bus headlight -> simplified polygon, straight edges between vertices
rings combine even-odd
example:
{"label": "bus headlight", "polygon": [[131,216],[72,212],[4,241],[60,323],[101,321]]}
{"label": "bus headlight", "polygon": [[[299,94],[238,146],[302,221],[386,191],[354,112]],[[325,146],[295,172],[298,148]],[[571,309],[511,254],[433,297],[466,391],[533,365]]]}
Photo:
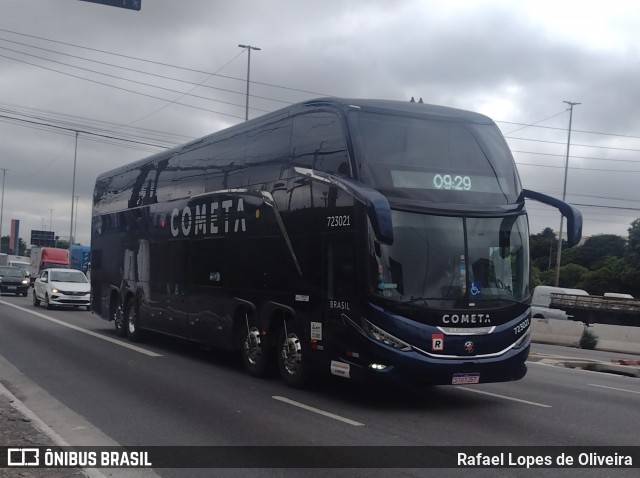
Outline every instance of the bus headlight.
{"label": "bus headlight", "polygon": [[392,347],[397,350],[404,351],[410,351],[411,347],[409,344],[386,332],[363,318],[362,319],[362,327],[366,334],[373,339],[383,343],[388,346]]}

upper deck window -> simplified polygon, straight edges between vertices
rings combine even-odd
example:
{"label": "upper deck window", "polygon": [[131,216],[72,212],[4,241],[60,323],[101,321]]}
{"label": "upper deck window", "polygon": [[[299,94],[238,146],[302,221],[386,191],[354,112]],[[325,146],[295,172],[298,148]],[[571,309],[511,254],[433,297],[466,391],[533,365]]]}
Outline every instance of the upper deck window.
{"label": "upper deck window", "polygon": [[333,113],[325,112],[317,112],[294,117],[291,144],[292,161],[294,165],[325,172],[339,173],[350,177],[349,159],[343,131],[339,117]]}
{"label": "upper deck window", "polygon": [[521,188],[513,160],[507,145],[495,124],[475,124],[450,121],[442,121],[358,112],[354,112],[349,118],[363,181],[391,197],[425,200],[441,203],[474,204],[479,202],[493,204],[514,203],[519,194]]}

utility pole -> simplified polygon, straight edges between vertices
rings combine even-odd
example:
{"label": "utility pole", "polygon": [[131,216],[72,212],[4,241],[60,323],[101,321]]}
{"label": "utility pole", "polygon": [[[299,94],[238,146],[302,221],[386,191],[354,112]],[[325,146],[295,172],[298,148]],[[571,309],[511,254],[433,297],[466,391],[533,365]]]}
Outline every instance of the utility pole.
{"label": "utility pole", "polygon": [[3,172],[2,191],[2,197],[0,205],[0,253],[2,250],[2,228],[3,214],[4,196],[5,180],[6,172],[10,169],[4,168],[0,168]]}
{"label": "utility pole", "polygon": [[75,198],[75,211],[74,230],[74,237],[76,237],[77,233],[77,223],[78,205],[78,200],[80,196],[76,195]]}
{"label": "utility pole", "polygon": [[[565,169],[563,193],[562,199],[565,201],[566,197],[567,179],[571,136],[573,107],[582,103],[564,101],[564,103],[568,104],[570,113],[568,136],[567,145],[565,165]],[[560,229],[559,231],[556,263],[555,286],[559,286],[562,245],[562,237],[564,216],[561,215]]]}
{"label": "utility pole", "polygon": [[246,101],[245,116],[245,120],[248,120],[249,116],[248,110],[249,108],[249,98],[250,76],[250,66],[251,50],[261,50],[261,48],[250,46],[252,45],[245,45],[239,44],[238,47],[242,48],[247,49],[248,55],[247,79],[246,86]]}
{"label": "utility pole", "polygon": [[52,216],[54,209],[50,209],[50,220],[49,229],[51,233],[52,230]]}
{"label": "utility pole", "polygon": [[74,158],[73,173],[72,186],[71,207],[70,224],[69,243],[70,247],[73,243],[73,225],[74,211],[75,189],[76,167],[77,159],[78,131],[76,131],[75,138],[75,147]]}

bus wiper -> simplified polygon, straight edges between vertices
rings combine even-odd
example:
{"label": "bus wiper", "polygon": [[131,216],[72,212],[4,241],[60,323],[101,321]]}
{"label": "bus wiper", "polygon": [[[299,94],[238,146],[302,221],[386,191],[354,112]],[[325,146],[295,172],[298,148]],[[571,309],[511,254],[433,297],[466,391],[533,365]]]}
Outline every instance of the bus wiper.
{"label": "bus wiper", "polygon": [[489,302],[506,302],[514,304],[524,305],[526,303],[525,302],[521,300],[517,300],[502,296],[500,297],[475,299],[470,302],[474,302],[476,303]]}
{"label": "bus wiper", "polygon": [[430,297],[429,298],[425,297],[412,297],[411,299],[404,301],[400,302],[403,304],[409,304],[422,301],[422,303],[423,301],[425,306],[429,306],[428,300],[436,300],[436,298]]}

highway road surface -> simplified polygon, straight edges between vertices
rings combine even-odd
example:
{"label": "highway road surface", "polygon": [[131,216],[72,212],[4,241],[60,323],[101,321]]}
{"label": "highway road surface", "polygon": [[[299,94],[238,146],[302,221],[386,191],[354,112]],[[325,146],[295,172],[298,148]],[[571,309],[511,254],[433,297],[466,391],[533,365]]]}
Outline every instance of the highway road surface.
{"label": "highway road surface", "polygon": [[[116,336],[112,325],[87,311],[46,309],[32,306],[31,298],[1,296],[0,301],[0,382],[62,440],[72,445],[183,446],[449,446],[451,450],[465,446],[564,446],[640,446],[640,379],[553,366],[553,357],[624,358],[630,355],[587,351],[534,344],[527,377],[517,382],[471,386],[403,387],[360,386],[338,377],[319,378],[307,391],[288,388],[276,378],[258,379],[246,375],[238,358],[232,354],[206,350],[180,340],[154,335],[137,345]],[[504,476],[638,476],[638,469],[417,469],[400,467],[395,469],[215,469],[158,468],[141,472],[141,476],[181,477],[204,476],[346,476]],[[131,473],[118,475],[116,470],[101,471],[106,476],[138,476]]]}

